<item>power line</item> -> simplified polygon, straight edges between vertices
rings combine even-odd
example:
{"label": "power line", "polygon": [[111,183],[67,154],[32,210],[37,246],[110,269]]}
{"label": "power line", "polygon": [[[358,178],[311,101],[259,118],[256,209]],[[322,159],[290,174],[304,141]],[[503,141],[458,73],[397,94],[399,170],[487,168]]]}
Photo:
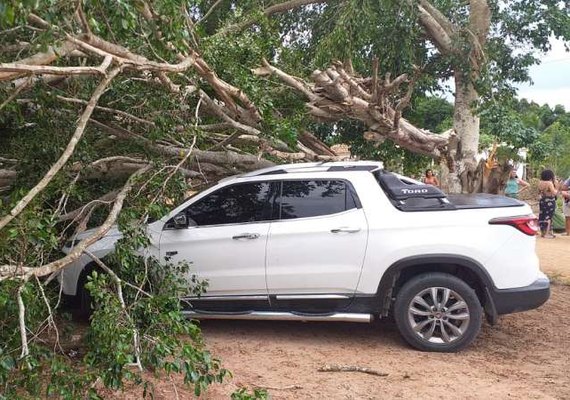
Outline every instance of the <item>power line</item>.
{"label": "power line", "polygon": [[549,64],[554,63],[566,61],[570,61],[570,57],[566,57],[564,58],[556,59],[552,60],[548,60],[540,63],[539,65]]}

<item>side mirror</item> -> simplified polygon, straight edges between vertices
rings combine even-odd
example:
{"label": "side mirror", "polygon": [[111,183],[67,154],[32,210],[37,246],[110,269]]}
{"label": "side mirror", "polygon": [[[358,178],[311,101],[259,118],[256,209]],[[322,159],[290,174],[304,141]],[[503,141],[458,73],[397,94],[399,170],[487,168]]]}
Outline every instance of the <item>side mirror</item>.
{"label": "side mirror", "polygon": [[185,212],[181,212],[174,216],[173,220],[174,228],[177,229],[185,229],[189,227],[189,222]]}

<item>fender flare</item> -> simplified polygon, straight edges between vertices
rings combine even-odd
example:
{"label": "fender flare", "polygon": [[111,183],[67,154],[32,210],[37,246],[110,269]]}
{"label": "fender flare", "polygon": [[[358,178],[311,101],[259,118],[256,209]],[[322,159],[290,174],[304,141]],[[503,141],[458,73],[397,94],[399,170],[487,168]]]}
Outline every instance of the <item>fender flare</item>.
{"label": "fender flare", "polygon": [[416,266],[436,265],[440,264],[453,265],[469,270],[472,274],[476,276],[482,286],[482,294],[485,305],[485,310],[489,322],[496,322],[497,314],[492,296],[488,292],[496,288],[491,277],[484,267],[479,262],[468,257],[452,254],[430,254],[407,257],[392,264],[384,273],[378,286],[377,295],[380,300],[380,311],[381,315],[388,315],[389,310],[392,303],[393,291],[402,271],[408,268]]}

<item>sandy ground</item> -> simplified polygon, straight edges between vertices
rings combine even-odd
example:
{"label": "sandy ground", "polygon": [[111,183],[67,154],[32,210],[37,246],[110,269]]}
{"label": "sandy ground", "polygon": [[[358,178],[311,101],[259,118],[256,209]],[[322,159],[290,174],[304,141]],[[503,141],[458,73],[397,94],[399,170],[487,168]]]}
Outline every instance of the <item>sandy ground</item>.
{"label": "sandy ground", "polygon": [[[551,298],[541,309],[502,317],[498,326],[491,327],[485,323],[478,338],[470,348],[458,354],[441,354],[423,353],[410,349],[400,337],[394,324],[386,320],[372,324],[279,322],[257,321],[203,321],[202,326],[207,345],[212,351],[235,376],[222,384],[210,388],[204,399],[227,399],[237,387],[267,387],[271,399],[425,399],[429,398],[452,399],[570,399],[570,286],[553,284]],[[556,276],[556,280],[570,279],[570,237],[558,237],[554,239],[537,239],[537,248],[543,270]],[[165,378],[156,386],[155,399],[192,398],[192,392],[183,386],[179,378]],[[349,365],[371,368],[389,375],[382,377],[356,372],[317,372],[318,368],[327,364]],[[115,398],[138,398],[133,394],[123,393]]]}
{"label": "sandy ground", "polygon": [[555,239],[547,239],[537,238],[537,250],[541,263],[541,269],[556,280],[561,279],[570,283],[570,237],[557,235]]}

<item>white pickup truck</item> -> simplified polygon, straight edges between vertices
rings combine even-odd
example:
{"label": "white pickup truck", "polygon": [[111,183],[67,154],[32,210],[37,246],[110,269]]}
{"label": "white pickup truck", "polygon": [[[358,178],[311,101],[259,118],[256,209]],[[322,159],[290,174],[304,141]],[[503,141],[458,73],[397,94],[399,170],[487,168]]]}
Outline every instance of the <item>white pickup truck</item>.
{"label": "white pickup truck", "polygon": [[[536,219],[527,203],[495,195],[447,195],[438,189],[384,170],[379,162],[360,161],[282,165],[229,178],[187,200],[162,219],[148,225],[152,253],[160,259],[170,258],[173,263],[184,259],[193,266],[193,273],[209,282],[207,294],[187,300],[193,305],[186,313],[194,318],[262,319],[369,322],[374,318],[393,316],[404,339],[414,347],[427,351],[457,351],[471,343],[479,332],[483,316],[493,325],[498,315],[537,308],[549,298],[549,280],[540,270],[535,248]],[[92,260],[85,254],[61,276],[65,294],[81,294],[87,273],[93,268]],[[100,258],[111,252],[121,234],[115,229],[88,249]],[[67,243],[63,251],[68,251],[85,234]]]}

